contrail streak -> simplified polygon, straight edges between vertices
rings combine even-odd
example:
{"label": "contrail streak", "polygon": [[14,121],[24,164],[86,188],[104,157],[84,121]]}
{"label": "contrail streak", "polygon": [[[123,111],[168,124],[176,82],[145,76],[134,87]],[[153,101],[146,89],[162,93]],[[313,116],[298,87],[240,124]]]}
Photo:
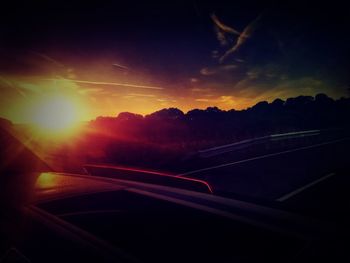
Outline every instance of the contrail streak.
{"label": "contrail streak", "polygon": [[231,48],[225,52],[225,54],[221,57],[219,61],[222,62],[230,55],[235,52],[245,43],[247,39],[251,37],[255,30],[257,26],[263,15],[264,14],[260,14],[260,15],[245,27],[243,31],[239,36],[237,40],[235,45]]}
{"label": "contrail streak", "polygon": [[129,68],[123,65],[116,63],[114,63],[111,65],[117,68],[125,70],[129,70]]}
{"label": "contrail streak", "polygon": [[165,88],[155,86],[151,86],[132,84],[125,83],[109,82],[92,81],[84,80],[66,79],[46,79],[44,80],[55,81],[71,81],[77,83],[87,84],[100,85],[118,86],[127,87],[139,88],[146,89],[158,90],[162,90]]}
{"label": "contrail streak", "polygon": [[242,33],[240,32],[229,26],[228,26],[221,22],[215,14],[213,14],[212,13],[211,18],[217,27],[224,31],[224,32],[239,35]]}

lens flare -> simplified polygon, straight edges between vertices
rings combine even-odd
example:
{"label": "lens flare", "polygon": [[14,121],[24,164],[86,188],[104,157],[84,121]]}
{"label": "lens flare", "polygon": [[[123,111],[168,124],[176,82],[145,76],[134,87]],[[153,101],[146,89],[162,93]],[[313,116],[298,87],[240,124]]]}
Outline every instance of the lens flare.
{"label": "lens flare", "polygon": [[36,184],[36,188],[43,190],[52,188],[53,187],[57,186],[57,175],[56,175],[52,173],[41,173],[39,177],[37,179]]}
{"label": "lens flare", "polygon": [[37,100],[32,107],[30,111],[30,121],[34,126],[37,132],[42,136],[46,136],[53,137],[70,135],[74,133],[80,125],[80,124],[84,110],[82,106],[79,102],[68,96],[58,95],[52,95],[48,96],[44,96]]}

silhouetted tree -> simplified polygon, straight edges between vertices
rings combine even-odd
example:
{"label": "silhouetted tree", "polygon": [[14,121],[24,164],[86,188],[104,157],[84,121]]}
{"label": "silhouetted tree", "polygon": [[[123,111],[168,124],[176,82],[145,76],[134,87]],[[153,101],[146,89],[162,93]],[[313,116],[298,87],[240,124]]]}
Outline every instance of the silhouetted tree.
{"label": "silhouetted tree", "polygon": [[100,117],[91,123],[92,126],[107,130],[110,133],[115,133],[116,137],[140,142],[157,144],[161,147],[186,148],[201,148],[226,142],[231,142],[253,137],[263,136],[268,134],[311,129],[335,128],[349,126],[350,104],[350,98],[333,99],[324,94],[318,94],[314,97],[310,96],[300,96],[286,100],[276,99],[272,102],[262,101],[250,108],[238,111],[233,109],[228,111],[224,111],[216,107],[209,107],[203,110],[194,108],[185,114],[180,110],[176,108],[163,109],[143,117],[140,115],[127,112],[120,113],[117,118],[105,117]]}

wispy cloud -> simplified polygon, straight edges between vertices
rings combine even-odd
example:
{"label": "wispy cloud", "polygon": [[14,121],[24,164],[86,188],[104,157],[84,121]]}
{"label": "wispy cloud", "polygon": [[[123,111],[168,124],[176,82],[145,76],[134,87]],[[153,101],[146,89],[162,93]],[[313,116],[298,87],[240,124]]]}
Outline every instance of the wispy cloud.
{"label": "wispy cloud", "polygon": [[130,93],[126,95],[129,95],[127,96],[140,97],[147,97],[152,98],[156,97],[156,96],[152,94],[148,94],[134,93]]}
{"label": "wispy cloud", "polygon": [[104,90],[101,88],[80,88],[78,91],[80,94],[85,95],[93,93],[98,93]]}
{"label": "wispy cloud", "polygon": [[219,100],[221,103],[232,104],[232,106],[235,102],[234,98],[232,97],[234,96],[228,96],[222,95],[224,96],[220,96]]}
{"label": "wispy cloud", "polygon": [[227,38],[224,32],[222,32],[219,28],[215,27],[216,35],[217,39],[219,42],[221,46],[226,46],[230,43],[228,42],[232,42],[232,40]]}
{"label": "wispy cloud", "polygon": [[286,78],[283,74],[273,79],[266,79],[266,77],[262,77],[257,79],[253,79],[248,76],[237,83],[233,88],[234,96],[238,96],[240,100],[245,99],[252,105],[262,100],[272,101],[277,98],[285,99],[301,95],[314,96],[319,93],[325,93],[334,98],[339,98],[342,96],[346,96],[345,91],[338,88],[330,88],[328,82],[318,78],[312,77]]}
{"label": "wispy cloud", "polygon": [[237,105],[238,103],[238,101],[234,96],[230,95],[220,95],[222,96],[218,96],[211,98],[203,98],[203,97],[193,99],[197,102],[204,103],[207,105],[217,106],[224,109],[230,109]]}
{"label": "wispy cloud", "polygon": [[139,88],[146,89],[161,90],[165,89],[163,87],[155,86],[142,85],[125,83],[111,82],[92,81],[86,80],[67,79],[61,78],[57,78],[59,79],[44,79],[50,81],[55,81],[59,82],[62,81],[79,83],[84,84],[100,85],[113,86],[126,87]]}
{"label": "wispy cloud", "polygon": [[240,63],[244,63],[246,61],[244,60],[239,58],[235,58],[235,62],[236,61]]}
{"label": "wispy cloud", "polygon": [[220,63],[221,63],[229,56],[237,51],[247,40],[247,39],[251,37],[255,31],[257,27],[259,22],[263,16],[263,14],[260,14],[259,16],[254,19],[251,23],[249,23],[239,35],[235,44],[235,45],[225,52],[223,56],[219,59]]}
{"label": "wispy cloud", "polygon": [[235,64],[229,64],[227,65],[222,66],[218,69],[220,69],[224,71],[228,71],[235,70],[238,66]]}
{"label": "wispy cloud", "polygon": [[218,40],[222,46],[225,46],[232,42],[233,40],[228,38],[227,35],[227,34],[240,35],[241,33],[233,28],[229,26],[228,26],[219,20],[217,16],[214,14],[212,14],[211,17],[215,25],[215,28],[216,36]]}
{"label": "wispy cloud", "polygon": [[216,26],[223,31],[227,33],[229,33],[239,35],[242,33],[232,27],[228,26],[219,20],[217,16],[214,13],[213,15],[212,13],[211,18]]}
{"label": "wispy cloud", "polygon": [[233,35],[238,36],[236,40],[234,45],[229,49],[219,58],[219,62],[222,63],[229,56],[237,51],[247,40],[247,39],[251,37],[256,29],[259,23],[259,22],[263,16],[263,12],[251,22],[244,28],[242,32],[239,31],[235,29],[231,26],[229,26],[220,21],[218,17],[214,14],[211,15],[211,19],[212,19],[216,27],[216,34],[219,41],[221,45],[227,45],[228,41],[225,35],[225,34],[229,34]]}
{"label": "wispy cloud", "polygon": [[214,75],[219,73],[231,71],[237,69],[238,66],[235,64],[228,64],[226,65],[218,66],[211,68],[206,67],[201,69],[200,72],[201,75],[207,76]]}
{"label": "wispy cloud", "polygon": [[157,101],[162,102],[177,102],[177,100],[176,99],[166,98],[161,98],[157,99]]}
{"label": "wispy cloud", "polygon": [[195,101],[200,102],[208,102],[211,100],[204,98],[198,98],[196,99],[195,100]]}
{"label": "wispy cloud", "polygon": [[212,75],[216,73],[216,70],[211,69],[207,68],[203,68],[200,70],[200,74],[205,76],[209,76]]}
{"label": "wispy cloud", "polygon": [[215,59],[219,58],[219,51],[218,50],[214,50],[211,52],[211,56],[214,60]]}
{"label": "wispy cloud", "polygon": [[117,69],[128,70],[129,70],[129,67],[122,65],[118,63],[113,63],[112,66]]}
{"label": "wispy cloud", "polygon": [[195,92],[208,92],[212,90],[211,88],[205,88],[195,87],[190,89],[192,90],[190,91]]}

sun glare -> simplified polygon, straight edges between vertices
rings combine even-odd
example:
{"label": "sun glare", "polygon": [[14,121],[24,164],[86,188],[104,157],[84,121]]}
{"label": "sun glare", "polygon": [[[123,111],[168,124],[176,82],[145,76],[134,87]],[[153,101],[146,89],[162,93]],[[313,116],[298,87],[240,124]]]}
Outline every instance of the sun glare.
{"label": "sun glare", "polygon": [[36,101],[34,105],[30,114],[30,118],[36,129],[40,131],[41,135],[51,136],[64,135],[72,134],[76,129],[78,127],[81,120],[83,110],[81,106],[78,102],[67,96],[57,95],[52,95],[46,98],[46,96]]}

